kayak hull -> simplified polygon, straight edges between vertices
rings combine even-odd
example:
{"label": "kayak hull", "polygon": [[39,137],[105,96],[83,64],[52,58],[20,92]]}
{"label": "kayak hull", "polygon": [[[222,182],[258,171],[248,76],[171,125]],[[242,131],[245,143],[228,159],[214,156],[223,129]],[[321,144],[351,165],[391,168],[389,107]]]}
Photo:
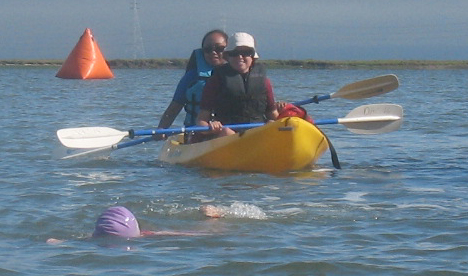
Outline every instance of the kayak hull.
{"label": "kayak hull", "polygon": [[170,137],[165,143],[160,151],[159,160],[173,164],[180,164],[188,166],[235,171],[245,171],[271,173],[300,170],[315,163],[329,147],[325,137],[317,127],[302,119],[295,117],[285,118],[233,135],[191,144],[183,144],[183,134]]}

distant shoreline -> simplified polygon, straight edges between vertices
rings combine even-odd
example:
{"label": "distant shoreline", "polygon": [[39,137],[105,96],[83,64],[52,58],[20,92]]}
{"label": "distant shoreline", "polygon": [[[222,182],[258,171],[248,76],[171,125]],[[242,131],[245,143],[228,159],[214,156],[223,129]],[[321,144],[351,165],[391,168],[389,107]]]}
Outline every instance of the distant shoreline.
{"label": "distant shoreline", "polygon": [[[462,60],[458,61],[454,60],[443,61],[429,60],[382,60],[360,61],[331,61],[309,60],[261,60],[261,62],[271,69],[363,69],[468,69],[468,60]],[[111,69],[133,68],[138,69],[184,69],[187,63],[188,59],[138,59],[134,60],[126,59],[116,59],[107,61]],[[32,67],[59,67],[63,64],[64,60],[0,60],[0,67],[21,67],[25,66]]]}

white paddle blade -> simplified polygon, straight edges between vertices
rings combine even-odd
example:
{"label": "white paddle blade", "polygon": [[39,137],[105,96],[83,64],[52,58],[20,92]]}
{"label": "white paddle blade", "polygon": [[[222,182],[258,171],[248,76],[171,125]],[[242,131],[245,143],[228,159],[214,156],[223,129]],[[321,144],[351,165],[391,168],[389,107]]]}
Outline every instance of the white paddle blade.
{"label": "white paddle blade", "polygon": [[373,104],[369,105],[364,105],[354,109],[344,118],[339,119],[339,123],[345,125],[351,132],[359,134],[378,134],[391,132],[399,129],[403,121],[403,109],[400,105],[392,104]]}
{"label": "white paddle blade", "polygon": [[124,132],[110,128],[106,127],[84,127],[80,128],[71,128],[61,129],[57,131],[57,135],[60,142],[65,146],[71,148],[98,148],[110,146],[115,144],[122,140],[126,136],[128,135],[128,132]]}
{"label": "white paddle blade", "polygon": [[387,93],[396,89],[399,87],[399,82],[397,76],[393,74],[390,74],[360,81],[346,85],[336,92],[331,95],[331,98],[339,97],[352,100],[359,99],[367,98]]}

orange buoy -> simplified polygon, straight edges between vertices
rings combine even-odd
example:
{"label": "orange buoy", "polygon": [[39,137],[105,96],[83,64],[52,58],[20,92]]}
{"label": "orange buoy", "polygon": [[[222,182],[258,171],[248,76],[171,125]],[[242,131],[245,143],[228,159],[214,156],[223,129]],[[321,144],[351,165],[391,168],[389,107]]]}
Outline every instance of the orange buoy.
{"label": "orange buoy", "polygon": [[86,28],[82,36],[69,55],[56,75],[56,77],[68,79],[107,79],[115,77],[100,50],[98,45],[93,36],[90,29]]}

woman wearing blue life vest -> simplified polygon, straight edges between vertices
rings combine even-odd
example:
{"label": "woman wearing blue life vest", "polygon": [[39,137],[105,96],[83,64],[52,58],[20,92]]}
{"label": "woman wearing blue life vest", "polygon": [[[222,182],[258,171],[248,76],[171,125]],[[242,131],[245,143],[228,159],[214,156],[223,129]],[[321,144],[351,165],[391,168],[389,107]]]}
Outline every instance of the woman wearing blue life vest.
{"label": "woman wearing blue life vest", "polygon": [[236,133],[231,129],[227,128],[223,128],[223,124],[233,124],[244,123],[265,122],[269,120],[275,120],[278,116],[278,111],[275,102],[271,82],[266,76],[264,67],[255,61],[260,57],[256,51],[254,38],[249,34],[242,32],[238,32],[229,37],[228,42],[228,46],[224,54],[227,59],[228,63],[217,67],[214,71],[212,76],[207,82],[204,89],[200,105],[200,112],[197,119],[197,125],[210,127],[210,133],[216,136],[224,136]]}
{"label": "woman wearing blue life vest", "polygon": [[186,112],[186,116],[184,122],[185,127],[195,125],[199,110],[199,106],[201,95],[207,79],[211,76],[212,71],[214,67],[224,64],[226,62],[223,57],[223,52],[227,44],[228,37],[226,33],[220,30],[213,30],[204,35],[202,42],[202,48],[194,50],[187,66],[186,72],[179,82],[171,102],[163,114],[158,126],[158,128],[166,128],[170,127],[183,107]]}

